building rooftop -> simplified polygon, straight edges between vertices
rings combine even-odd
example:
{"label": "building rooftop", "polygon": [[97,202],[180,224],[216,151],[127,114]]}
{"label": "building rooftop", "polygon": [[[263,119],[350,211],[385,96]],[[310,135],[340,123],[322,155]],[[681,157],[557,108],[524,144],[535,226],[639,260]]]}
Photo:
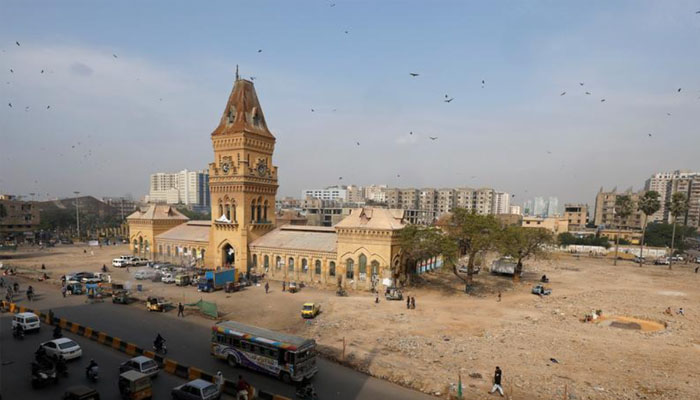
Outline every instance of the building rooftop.
{"label": "building rooftop", "polygon": [[354,228],[384,230],[395,230],[402,229],[405,225],[403,221],[405,210],[401,209],[388,209],[380,208],[366,207],[360,208],[352,209],[349,215],[334,226],[337,228]]}
{"label": "building rooftop", "polygon": [[227,102],[226,107],[221,118],[219,126],[212,132],[212,136],[223,135],[244,132],[255,133],[264,136],[274,138],[267,126],[254,86],[252,82],[244,79],[236,79],[230,96]]}
{"label": "building rooftop", "polygon": [[145,209],[139,209],[127,217],[127,220],[163,220],[161,219],[180,220],[186,221],[190,219],[171,206],[163,204],[151,204]]}
{"label": "building rooftop", "polygon": [[334,228],[330,227],[290,225],[286,225],[270,232],[250,243],[251,248],[258,247],[277,248],[291,250],[302,250],[326,252],[337,252],[337,235]]}
{"label": "building rooftop", "polygon": [[211,226],[211,221],[188,221],[187,223],[179,225],[171,229],[156,236],[156,240],[190,241],[208,243],[209,241],[209,234]]}

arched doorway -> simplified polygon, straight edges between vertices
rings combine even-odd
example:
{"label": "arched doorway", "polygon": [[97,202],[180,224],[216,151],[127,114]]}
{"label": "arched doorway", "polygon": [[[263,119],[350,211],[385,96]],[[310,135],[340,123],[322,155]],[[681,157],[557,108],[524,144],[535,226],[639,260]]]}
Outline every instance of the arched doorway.
{"label": "arched doorway", "polygon": [[231,267],[235,265],[235,251],[233,247],[229,244],[227,242],[222,248],[222,261],[221,265],[225,268],[227,268]]}

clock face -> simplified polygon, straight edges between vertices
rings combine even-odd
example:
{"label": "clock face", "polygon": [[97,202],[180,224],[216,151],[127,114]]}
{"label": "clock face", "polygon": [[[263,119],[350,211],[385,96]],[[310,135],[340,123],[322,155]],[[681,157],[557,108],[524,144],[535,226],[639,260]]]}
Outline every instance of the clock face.
{"label": "clock face", "polygon": [[228,163],[227,162],[223,162],[225,163],[222,163],[221,167],[224,173],[228,173],[230,168]]}
{"label": "clock face", "polygon": [[257,167],[257,171],[260,176],[264,176],[266,174],[267,170],[267,165],[263,162],[261,161],[258,165]]}

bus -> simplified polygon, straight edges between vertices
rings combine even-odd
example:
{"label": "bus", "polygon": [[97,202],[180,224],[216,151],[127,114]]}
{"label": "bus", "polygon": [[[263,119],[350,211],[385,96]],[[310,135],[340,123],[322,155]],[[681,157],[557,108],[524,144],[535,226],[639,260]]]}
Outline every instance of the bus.
{"label": "bus", "polygon": [[275,376],[286,383],[297,382],[313,377],[318,370],[316,363],[316,340],[275,332],[267,329],[256,327],[233,321],[224,321],[213,325],[212,330],[211,354],[215,357],[227,361],[230,366],[235,367],[240,366]]}

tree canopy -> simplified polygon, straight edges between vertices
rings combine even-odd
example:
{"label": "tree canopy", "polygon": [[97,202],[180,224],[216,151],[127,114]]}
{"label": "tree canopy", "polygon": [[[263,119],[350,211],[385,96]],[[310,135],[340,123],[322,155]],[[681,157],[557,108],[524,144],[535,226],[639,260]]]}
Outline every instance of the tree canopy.
{"label": "tree canopy", "polygon": [[541,228],[527,228],[519,226],[506,226],[500,233],[498,242],[498,248],[502,254],[513,257],[517,262],[514,279],[518,278],[522,272],[523,262],[526,258],[542,256],[546,254],[547,250],[546,246],[554,243],[554,236],[549,230]]}

